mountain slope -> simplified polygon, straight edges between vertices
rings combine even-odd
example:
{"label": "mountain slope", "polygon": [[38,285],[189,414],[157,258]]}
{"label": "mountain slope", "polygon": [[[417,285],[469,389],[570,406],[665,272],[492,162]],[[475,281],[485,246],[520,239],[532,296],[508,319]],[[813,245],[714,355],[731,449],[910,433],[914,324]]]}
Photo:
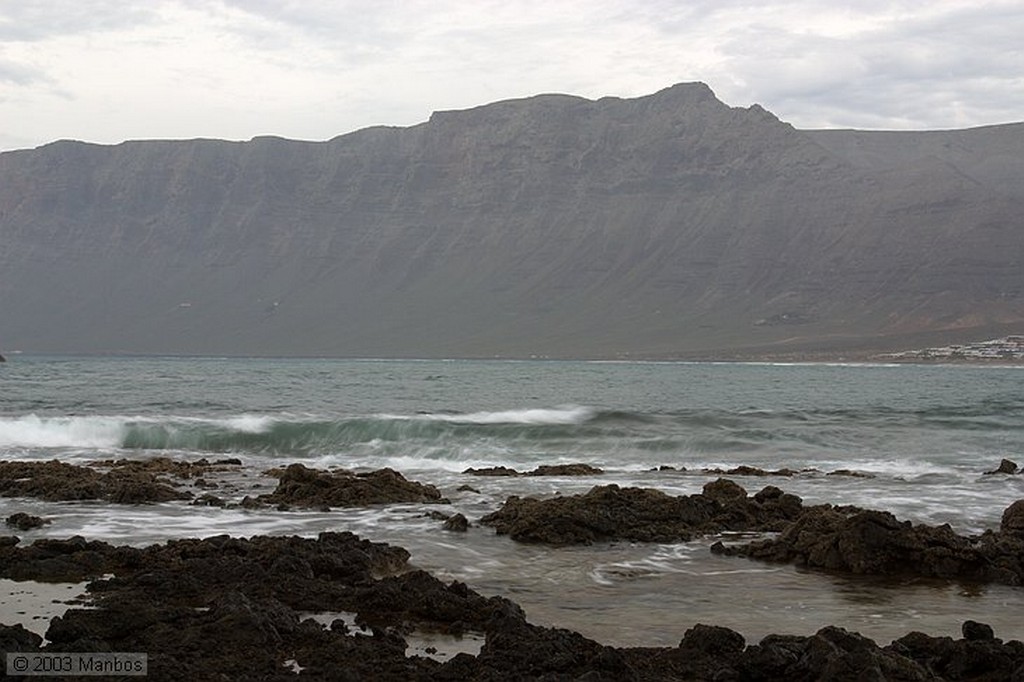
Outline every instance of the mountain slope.
{"label": "mountain slope", "polygon": [[409,128],[371,128],[317,144],[262,137],[242,144],[210,140],[131,142],[111,147],[63,142],[0,156],[0,345],[34,351],[363,356],[446,356],[687,357],[891,347],[913,339],[1020,329],[1024,320],[1023,125],[921,134],[795,130],[759,107],[729,108],[703,84],[684,84],[632,100],[544,95],[433,115],[428,122]]}

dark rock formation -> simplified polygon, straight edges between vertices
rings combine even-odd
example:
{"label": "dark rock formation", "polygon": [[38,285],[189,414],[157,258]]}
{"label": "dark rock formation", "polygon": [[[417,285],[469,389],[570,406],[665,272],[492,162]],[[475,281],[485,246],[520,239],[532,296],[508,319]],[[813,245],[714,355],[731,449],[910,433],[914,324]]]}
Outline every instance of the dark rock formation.
{"label": "dark rock formation", "polygon": [[257,500],[263,504],[290,505],[319,508],[328,507],[345,507],[407,502],[428,503],[448,503],[434,486],[406,480],[400,473],[387,468],[371,472],[358,474],[346,471],[329,472],[308,468],[301,464],[295,463],[280,471],[278,486],[272,493],[258,496]]}
{"label": "dark rock formation", "polygon": [[[20,626],[0,625],[0,655],[18,651],[145,651],[148,655],[148,679],[291,679],[297,670],[308,679],[375,680],[654,680],[1011,680],[1024,676],[1024,644],[1000,641],[986,624],[966,621],[962,640],[911,633],[886,647],[840,628],[827,627],[810,636],[770,635],[752,646],[731,629],[699,624],[686,631],[678,647],[616,648],[605,646],[568,630],[530,625],[519,606],[500,597],[485,598],[458,581],[447,584],[422,571],[403,572],[410,554],[400,548],[362,540],[349,533],[325,533],[314,539],[292,537],[216,538],[174,541],[145,548],[117,547],[81,539],[39,541],[27,547],[0,543],[0,576],[34,580],[92,580],[88,608],[74,608],[52,620],[44,640]],[[453,635],[481,633],[486,639],[477,655],[462,653],[443,663],[409,653],[407,639],[416,630]],[[355,628],[338,619],[326,628],[308,615],[354,612]]]}
{"label": "dark rock formation", "polygon": [[530,498],[508,497],[501,509],[482,518],[481,523],[495,527],[499,534],[508,534],[513,540],[559,545],[618,540],[661,542],[687,541],[701,534],[725,531],[778,531],[796,519],[804,509],[800,498],[786,494],[774,487],[767,487],[751,499],[737,483],[721,480],[707,484],[702,494],[674,497],[653,489],[623,488],[613,485],[595,487],[585,494],[539,500]]}
{"label": "dark rock formation", "polygon": [[712,551],[733,556],[743,556],[770,561],[794,562],[806,567],[871,575],[910,575],[1020,585],[1024,584],[1024,500],[1016,502],[1005,511],[1000,532],[989,531],[977,538],[959,536],[947,525],[936,527],[901,522],[887,512],[820,507],[810,508],[777,537],[737,546],[712,545]]}
{"label": "dark rock formation", "polygon": [[1019,473],[1019,466],[1014,462],[1005,458],[1001,460],[999,467],[993,471],[985,472],[986,475],[1005,474],[1013,475]]}
{"label": "dark rock formation", "polygon": [[50,520],[22,512],[18,512],[7,517],[4,521],[7,525],[23,531],[34,529],[50,523]]}
{"label": "dark rock formation", "polygon": [[605,472],[601,469],[585,463],[567,463],[569,464],[540,465],[530,472],[521,472],[513,468],[501,466],[482,468],[469,468],[461,473],[477,476],[507,477],[516,476],[581,476],[600,475]]}
{"label": "dark rock formation", "polygon": [[544,465],[539,466],[527,474],[531,476],[582,476],[599,475],[605,473],[602,469],[583,463],[574,463],[570,464]]}
{"label": "dark rock formation", "polygon": [[523,475],[515,469],[503,466],[495,466],[497,467],[475,468],[469,467],[461,473],[465,474],[479,476],[491,476],[495,477],[518,476]]}
{"label": "dark rock formation", "polygon": [[748,476],[765,477],[769,476],[790,477],[797,475],[800,472],[786,468],[772,471],[746,465],[742,465],[728,470],[716,469],[705,469],[703,473],[719,475],[740,476]]}
{"label": "dark rock formation", "polygon": [[467,532],[469,525],[467,518],[463,514],[459,513],[460,514],[455,514],[445,520],[443,527],[445,530],[459,532]]}
{"label": "dark rock formation", "polygon": [[1004,512],[1001,518],[1000,530],[1003,535],[1024,539],[1024,500],[1018,500],[1010,505]]}
{"label": "dark rock formation", "polygon": [[46,462],[14,462],[0,461],[0,495],[8,497],[35,497],[50,501],[87,500],[100,499],[116,503],[133,504],[188,499],[192,496],[160,481],[155,474],[144,470],[116,468],[104,474],[92,468],[72,465],[53,460]]}
{"label": "dark rock formation", "polygon": [[264,137],[241,143],[214,140],[136,141],[108,147],[64,140],[32,150],[0,153],[0,317],[7,344],[33,351],[387,357],[583,356],[735,356],[934,346],[957,340],[1019,333],[1024,316],[1024,240],[1018,227],[1024,204],[1024,124],[921,133],[800,132],[758,106],[729,108],[703,84],[689,82],[633,99],[546,95],[433,114],[426,123],[406,128],[372,127],[317,144]]}

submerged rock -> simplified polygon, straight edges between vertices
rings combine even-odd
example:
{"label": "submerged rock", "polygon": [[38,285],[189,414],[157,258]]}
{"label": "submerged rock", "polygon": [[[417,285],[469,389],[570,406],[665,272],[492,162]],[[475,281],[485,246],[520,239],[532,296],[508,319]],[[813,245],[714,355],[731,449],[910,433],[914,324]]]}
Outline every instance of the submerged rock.
{"label": "submerged rock", "polygon": [[543,499],[508,497],[501,509],[482,518],[481,523],[495,527],[499,534],[507,534],[516,541],[563,545],[618,540],[657,542],[687,541],[702,534],[726,531],[779,531],[794,520],[804,510],[800,499],[773,487],[767,488],[750,499],[742,487],[730,481],[720,479],[705,486],[705,492],[697,495],[673,497],[655,489],[623,488],[613,485],[595,487],[585,494]]}
{"label": "submerged rock", "polygon": [[375,504],[398,503],[448,503],[435,486],[407,480],[399,473],[389,468],[358,474],[347,471],[331,472],[308,468],[301,464],[295,463],[280,471],[278,486],[272,493],[258,496],[259,503],[278,505],[293,505],[318,508],[363,506]]}

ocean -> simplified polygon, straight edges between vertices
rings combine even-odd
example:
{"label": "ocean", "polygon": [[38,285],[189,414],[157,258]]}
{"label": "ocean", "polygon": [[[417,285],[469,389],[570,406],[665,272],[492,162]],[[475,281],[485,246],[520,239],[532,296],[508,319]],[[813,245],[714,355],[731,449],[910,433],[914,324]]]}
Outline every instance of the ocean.
{"label": "ocean", "polygon": [[[859,632],[883,644],[910,631],[959,636],[961,621],[970,618],[991,624],[1002,639],[1024,639],[1024,589],[917,579],[882,579],[828,574],[710,554],[713,537],[677,544],[612,543],[563,548],[519,544],[475,522],[510,496],[573,494],[607,483],[655,488],[677,495],[696,493],[719,475],[706,471],[748,465],[766,470],[795,469],[795,476],[729,476],[752,494],[770,484],[802,497],[805,504],[834,503],[884,510],[916,523],[949,524],[959,533],[975,534],[998,526],[1003,509],[1024,495],[1024,476],[988,475],[1005,457],[1024,464],[1024,367],[984,366],[522,361],[14,357],[0,367],[0,460],[52,460],[78,464],[105,459],[167,457],[183,460],[237,458],[244,464],[216,492],[230,502],[274,489],[266,470],[295,462],[318,468],[342,467],[359,471],[391,467],[412,480],[436,485],[451,502],[443,511],[464,513],[472,525],[467,534],[444,531],[429,505],[405,504],[325,511],[198,507],[185,502],[138,505],[0,498],[0,518],[21,511],[51,519],[44,528],[18,533],[23,539],[81,536],[121,544],[143,545],[181,537],[272,534],[314,535],[325,530],[346,530],[408,548],[413,566],[520,603],[533,623],[570,628],[604,643],[619,646],[674,646],[694,623],[729,626],[754,643],[768,633],[810,634],[829,623]],[[539,465],[572,462],[599,466],[606,474],[584,477],[477,477],[461,473],[469,467],[505,466],[528,472]],[[19,591],[2,580],[0,603]],[[828,476],[839,469],[865,476]]]}

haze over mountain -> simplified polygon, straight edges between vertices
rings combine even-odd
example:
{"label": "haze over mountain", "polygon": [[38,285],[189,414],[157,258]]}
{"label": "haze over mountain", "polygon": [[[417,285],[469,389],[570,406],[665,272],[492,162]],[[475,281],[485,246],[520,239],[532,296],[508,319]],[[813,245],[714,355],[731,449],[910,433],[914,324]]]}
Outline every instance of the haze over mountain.
{"label": "haze over mountain", "polygon": [[408,128],[370,128],[316,144],[268,137],[240,143],[211,140],[128,142],[111,147],[64,141],[0,156],[0,347],[34,352],[399,357],[731,357],[876,350],[1024,332],[1024,123],[938,132],[799,131],[757,106],[731,109],[700,83],[677,85],[636,100],[545,95],[434,114],[428,122]]}

